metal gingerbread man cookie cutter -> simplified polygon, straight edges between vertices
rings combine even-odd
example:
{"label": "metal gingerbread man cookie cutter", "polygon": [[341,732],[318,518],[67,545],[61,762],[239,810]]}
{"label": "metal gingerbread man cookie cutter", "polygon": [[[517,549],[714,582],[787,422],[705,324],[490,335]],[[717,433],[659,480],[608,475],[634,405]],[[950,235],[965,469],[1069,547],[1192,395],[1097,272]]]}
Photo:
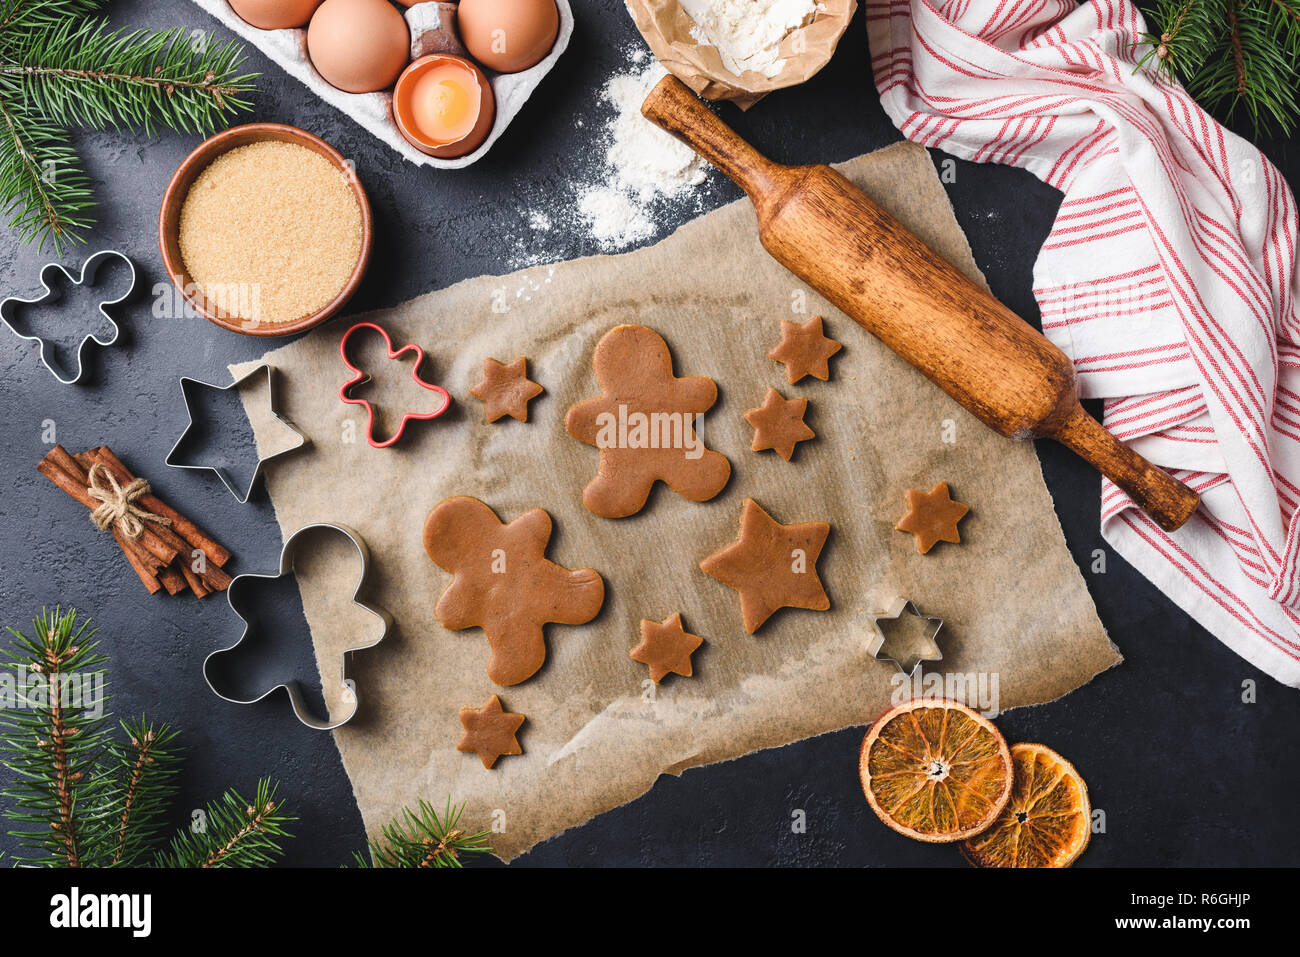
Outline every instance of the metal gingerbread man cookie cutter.
{"label": "metal gingerbread man cookie cutter", "polygon": [[[253,705],[283,689],[288,696],[294,713],[302,724],[316,730],[332,730],[345,724],[354,717],[360,706],[351,672],[354,653],[373,648],[384,640],[392,626],[393,618],[385,609],[361,600],[360,596],[366,586],[371,564],[370,552],[363,538],[347,525],[323,522],[306,525],[291,534],[284,542],[277,571],[273,573],[246,573],[235,577],[228,588],[227,597],[230,607],[243,623],[243,630],[236,643],[208,654],[203,666],[204,678],[211,691],[223,700],[234,704]],[[327,530],[341,534],[350,540],[361,560],[361,567],[356,586],[351,597],[352,604],[366,611],[381,624],[377,636],[372,639],[350,646],[343,651],[340,669],[341,702],[349,707],[345,714],[322,719],[314,714],[304,698],[301,686],[296,679],[283,682],[252,698],[242,698],[222,693],[212,675],[214,660],[240,647],[258,628],[242,593],[253,580],[274,581],[294,572],[294,547],[299,537],[316,530]]]}
{"label": "metal gingerbread man cookie cutter", "polygon": [[[83,264],[79,278],[75,277],[59,262],[50,262],[43,266],[39,274],[44,293],[33,298],[9,297],[0,302],[0,323],[20,339],[38,343],[41,362],[60,384],[75,385],[83,376],[85,369],[83,357],[86,346],[92,342],[102,347],[111,346],[117,342],[121,329],[109,311],[109,307],[120,305],[132,296],[137,283],[137,272],[131,259],[118,250],[104,249],[91,255]],[[75,371],[69,378],[53,356],[53,344],[47,338],[20,332],[12,323],[13,314],[22,307],[57,302],[61,294],[55,290],[49,281],[53,273],[61,273],[69,286],[94,287],[100,270],[105,263],[114,260],[122,262],[129,271],[129,282],[124,293],[116,298],[98,300],[98,312],[111,328],[111,332],[104,337],[93,331],[82,338],[75,351]]]}

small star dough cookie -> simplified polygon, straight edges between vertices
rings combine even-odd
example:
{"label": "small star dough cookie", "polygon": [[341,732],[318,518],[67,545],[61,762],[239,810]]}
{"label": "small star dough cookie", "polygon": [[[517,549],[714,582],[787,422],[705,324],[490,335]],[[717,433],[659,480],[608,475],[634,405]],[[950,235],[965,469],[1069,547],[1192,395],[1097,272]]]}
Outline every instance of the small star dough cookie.
{"label": "small star dough cookie", "polygon": [[679,612],[660,622],[645,620],[640,621],[641,641],[629,654],[632,659],[649,666],[651,679],[657,684],[670,672],[687,678],[693,675],[691,656],[703,642],[703,638],[685,631]]}
{"label": "small star dough cookie", "polygon": [[484,379],[470,390],[470,394],[484,402],[486,421],[490,423],[508,415],[523,423],[528,421],[528,403],[543,391],[543,387],[527,378],[527,357],[521,357],[508,364],[504,364],[490,357],[484,360]]}
{"label": "small star dough cookie", "polygon": [[830,376],[828,359],[842,349],[842,344],[823,335],[823,321],[821,316],[815,316],[802,325],[781,320],[782,342],[769,353],[769,357],[785,365],[789,384],[794,384],[809,374],[825,382]]}
{"label": "small star dough cookie", "polygon": [[928,493],[908,488],[905,494],[909,509],[896,526],[897,530],[912,533],[915,537],[918,553],[925,554],[940,541],[961,543],[958,522],[969,512],[969,507],[952,499],[946,482],[938,482]]}
{"label": "small star dough cookie", "polygon": [[488,677],[501,686],[511,686],[528,679],[541,668],[546,658],[545,623],[584,624],[596,616],[604,601],[604,584],[600,574],[589,568],[571,570],[544,558],[553,527],[549,513],[537,507],[504,525],[489,506],[471,497],[459,496],[443,500],[428,514],[423,533],[424,548],[434,563],[454,577],[435,604],[435,615],[447,629],[483,628],[491,646]]}
{"label": "small star dough cookie", "polygon": [[797,443],[814,438],[816,433],[803,421],[809,401],[805,398],[785,400],[776,389],[769,387],[763,406],[744,412],[744,418],[756,430],[752,445],[753,451],[773,450],[785,460],[790,461]]}
{"label": "small star dough cookie", "polygon": [[459,716],[465,732],[456,749],[468,753],[476,753],[480,758],[484,767],[490,770],[500,756],[523,754],[522,749],[517,739],[517,731],[526,719],[524,715],[504,711],[498,696],[493,694],[481,708],[464,707],[460,709]]}
{"label": "small star dough cookie", "polygon": [[746,632],[752,634],[779,608],[788,607],[816,610],[828,610],[830,602],[816,570],[816,564],[830,530],[828,523],[818,522],[784,525],[775,520],[751,499],[745,499],[738,537],[736,542],[704,560],[700,565],[702,571],[738,591]]}
{"label": "small star dough cookie", "polygon": [[584,491],[583,502],[593,514],[611,518],[625,517],[641,511],[656,481],[662,481],[691,501],[706,501],[719,494],[730,478],[730,463],[723,455],[708,449],[695,431],[695,419],[714,405],[718,392],[712,379],[701,377],[676,378],[668,345],[657,332],[640,325],[620,325],[604,335],[593,352],[593,366],[603,394],[571,406],[566,417],[566,430],[574,437],[601,450],[597,475]]}

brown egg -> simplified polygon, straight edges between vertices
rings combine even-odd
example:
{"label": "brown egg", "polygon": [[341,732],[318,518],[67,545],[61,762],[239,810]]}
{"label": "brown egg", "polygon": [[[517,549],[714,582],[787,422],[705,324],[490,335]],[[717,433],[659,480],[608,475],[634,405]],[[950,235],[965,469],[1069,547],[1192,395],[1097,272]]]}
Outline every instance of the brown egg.
{"label": "brown egg", "polygon": [[250,24],[261,29],[267,30],[302,27],[306,25],[323,0],[229,0],[231,6],[237,15]]}
{"label": "brown egg", "polygon": [[481,145],[491,130],[495,117],[495,98],[488,78],[477,64],[465,58],[448,54],[431,54],[415,61],[403,72],[394,90],[392,106],[395,121],[402,135],[420,151],[441,158],[453,158],[471,153]]}
{"label": "brown egg", "polygon": [[543,60],[554,44],[558,32],[559,18],[555,0],[460,0],[458,12],[458,20],[463,42],[473,57],[484,66],[502,73],[512,73],[524,70]]}
{"label": "brown egg", "polygon": [[394,6],[385,0],[324,0],[311,19],[307,37],[308,53],[313,65],[325,80],[337,88],[354,93],[373,92],[391,88],[409,60],[410,38],[406,21]]}

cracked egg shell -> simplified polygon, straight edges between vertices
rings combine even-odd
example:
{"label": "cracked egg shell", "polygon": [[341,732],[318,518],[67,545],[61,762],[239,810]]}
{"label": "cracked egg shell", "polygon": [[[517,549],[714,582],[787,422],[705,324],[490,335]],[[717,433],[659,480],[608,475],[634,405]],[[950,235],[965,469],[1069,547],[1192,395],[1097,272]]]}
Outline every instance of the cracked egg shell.
{"label": "cracked egg shell", "polygon": [[392,105],[394,120],[403,136],[416,148],[429,155],[441,158],[455,158],[471,153],[481,145],[491,130],[495,119],[495,98],[489,80],[479,65],[466,58],[450,54],[435,53],[417,59],[403,72],[394,89]]}

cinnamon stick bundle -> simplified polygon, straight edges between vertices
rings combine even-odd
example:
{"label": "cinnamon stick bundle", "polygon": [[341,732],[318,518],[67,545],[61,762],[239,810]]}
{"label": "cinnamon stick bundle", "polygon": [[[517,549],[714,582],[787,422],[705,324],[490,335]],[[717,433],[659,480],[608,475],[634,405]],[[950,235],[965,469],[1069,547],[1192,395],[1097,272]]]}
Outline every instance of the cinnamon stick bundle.
{"label": "cinnamon stick bundle", "polygon": [[[38,463],[38,471],[60,488],[94,512],[104,504],[91,490],[117,487],[118,493],[111,493],[129,515],[111,520],[105,529],[113,534],[128,562],[151,595],[165,589],[171,596],[188,589],[198,598],[227,589],[232,579],[223,569],[231,553],[190,520],[146,490],[125,493],[138,479],[106,445],[73,456],[58,444]],[[99,466],[98,476],[111,476],[111,482],[92,483],[92,470]]]}

